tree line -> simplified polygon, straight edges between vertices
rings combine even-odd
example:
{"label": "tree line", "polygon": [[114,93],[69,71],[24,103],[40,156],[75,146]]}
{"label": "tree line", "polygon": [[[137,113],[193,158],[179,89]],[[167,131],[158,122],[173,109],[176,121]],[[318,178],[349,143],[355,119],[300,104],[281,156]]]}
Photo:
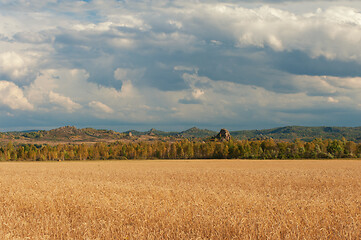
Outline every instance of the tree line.
{"label": "tree line", "polygon": [[185,139],[185,140],[173,142],[133,142],[127,143],[123,142],[105,143],[101,142],[93,144],[59,144],[55,145],[41,144],[14,144],[10,142],[4,146],[0,146],[0,161],[52,161],[75,160],[140,159],[315,159],[324,158],[328,159],[337,158],[361,158],[361,144],[345,140],[329,140],[315,139],[311,142],[307,142],[296,140],[292,142],[276,141],[272,139],[248,141],[248,140],[213,141],[192,141]]}

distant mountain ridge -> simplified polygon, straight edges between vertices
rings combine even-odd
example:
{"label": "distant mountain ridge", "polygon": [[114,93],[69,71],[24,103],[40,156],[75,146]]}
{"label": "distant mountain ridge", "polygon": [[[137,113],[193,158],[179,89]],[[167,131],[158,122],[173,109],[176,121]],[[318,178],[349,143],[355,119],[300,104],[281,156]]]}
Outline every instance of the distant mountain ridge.
{"label": "distant mountain ridge", "polygon": [[36,141],[65,142],[78,142],[87,141],[91,142],[95,141],[112,140],[123,139],[124,134],[116,132],[112,130],[99,130],[91,128],[87,128],[79,129],[73,126],[65,126],[50,130],[24,131],[0,133],[0,137],[3,139],[12,139],[22,141],[20,140],[27,141],[25,140],[32,141],[30,140]]}
{"label": "distant mountain ridge", "polygon": [[[297,139],[305,141],[311,141],[316,138],[329,139],[340,139],[345,138],[350,141],[361,142],[361,127],[331,127],[327,126],[315,127],[293,126],[287,126],[281,127],[268,129],[256,130],[248,130],[230,131],[231,136],[235,139],[244,140],[260,140],[268,138],[272,138],[276,140],[289,141],[293,141]],[[218,132],[206,129],[200,129],[196,127],[193,127],[187,130],[179,132],[166,132],[158,130],[152,129],[146,132],[142,132],[132,131],[133,135],[139,135],[152,134],[160,136],[175,136],[187,138],[206,138],[215,136]]]}
{"label": "distant mountain ridge", "polygon": [[305,141],[311,141],[316,138],[331,139],[342,139],[343,137],[350,141],[361,142],[361,127],[326,127],[328,126],[320,127],[314,127],[292,126],[282,127],[269,129],[259,130],[252,130],[232,131],[230,132],[233,137],[239,139],[257,139],[270,138],[287,141],[292,141],[298,139]]}
{"label": "distant mountain ridge", "polygon": [[193,127],[189,129],[181,132],[180,131],[179,135],[187,138],[192,137],[200,137],[198,138],[210,137],[216,135],[217,133],[218,132],[206,129],[200,129],[196,127]]}
{"label": "distant mountain ridge", "polygon": [[[50,130],[36,130],[16,132],[10,132],[0,133],[0,140],[5,141],[11,140],[38,141],[48,141],[55,142],[59,141],[68,142],[90,142],[128,140],[166,140],[174,140],[186,138],[191,139],[208,139],[215,136],[218,132],[206,129],[201,129],[193,127],[184,131],[177,132],[173,131],[169,132],[158,130],[153,128],[148,131],[144,131],[130,130],[122,133],[111,130],[100,130],[92,128],[85,128],[79,129],[73,126],[66,126]],[[260,140],[270,138],[283,141],[294,141],[296,138],[304,141],[311,141],[316,138],[329,139],[340,139],[344,138],[351,141],[357,142],[361,142],[361,127],[313,127],[291,126],[258,130],[250,130],[230,131],[231,136],[235,139],[246,140]]]}
{"label": "distant mountain ridge", "polygon": [[210,137],[218,133],[215,131],[204,129],[200,129],[196,127],[192,127],[192,128],[179,132],[175,132],[173,131],[169,132],[158,130],[153,128],[148,131],[143,132],[135,130],[131,130],[124,132],[125,134],[129,135],[130,132],[134,136],[149,135],[164,136],[171,137],[169,136],[174,136],[188,138],[197,138]]}

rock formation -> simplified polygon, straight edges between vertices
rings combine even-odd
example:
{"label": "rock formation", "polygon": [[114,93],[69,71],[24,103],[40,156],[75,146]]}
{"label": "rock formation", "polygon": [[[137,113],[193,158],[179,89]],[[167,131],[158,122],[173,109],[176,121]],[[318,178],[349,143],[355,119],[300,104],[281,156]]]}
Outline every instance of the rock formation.
{"label": "rock formation", "polygon": [[223,141],[229,141],[231,138],[230,132],[226,129],[221,129],[220,132],[213,138],[215,139]]}

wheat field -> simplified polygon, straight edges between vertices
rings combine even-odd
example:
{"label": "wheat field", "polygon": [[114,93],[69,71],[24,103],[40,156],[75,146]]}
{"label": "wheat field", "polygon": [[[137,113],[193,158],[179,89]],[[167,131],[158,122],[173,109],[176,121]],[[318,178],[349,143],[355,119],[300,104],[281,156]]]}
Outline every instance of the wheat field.
{"label": "wheat field", "polygon": [[0,239],[361,239],[361,162],[350,160],[319,161],[315,160],[295,161],[201,160],[170,161],[98,161],[94,162],[0,163]]}

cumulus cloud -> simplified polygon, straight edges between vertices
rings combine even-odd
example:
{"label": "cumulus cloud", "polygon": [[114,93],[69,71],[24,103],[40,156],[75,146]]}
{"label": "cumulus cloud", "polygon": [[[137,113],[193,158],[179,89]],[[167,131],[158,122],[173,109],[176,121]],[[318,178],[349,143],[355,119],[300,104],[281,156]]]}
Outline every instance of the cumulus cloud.
{"label": "cumulus cloud", "polygon": [[89,102],[89,99],[97,99],[111,101],[118,98],[121,94],[113,88],[102,87],[94,83],[88,82],[89,75],[84,69],[62,69],[52,69],[42,70],[33,83],[25,88],[25,92],[29,100],[41,108],[47,108],[49,104],[55,104],[63,107],[68,111],[72,112],[77,109],[80,109],[82,104]]}
{"label": "cumulus cloud", "polygon": [[[333,7],[320,12],[320,10],[308,13],[298,14],[268,6],[263,6],[259,8],[245,8],[235,4],[203,4],[197,7],[197,14],[191,15],[191,20],[183,23],[186,29],[191,29],[197,36],[201,35],[202,38],[207,38],[213,41],[232,41],[236,46],[241,47],[253,46],[261,48],[269,47],[276,51],[285,51],[299,50],[307,52],[310,56],[315,57],[324,56],[330,59],[357,60],[361,61],[361,53],[357,47],[361,39],[360,21],[361,15],[358,9],[346,7]],[[193,22],[197,22],[196,26]],[[337,46],[344,46],[341,48]]]}
{"label": "cumulus cloud", "polygon": [[117,80],[123,81],[130,80],[134,81],[138,80],[143,77],[144,73],[144,69],[140,69],[124,68],[117,68],[114,72],[114,78]]}
{"label": "cumulus cloud", "polygon": [[340,101],[332,97],[328,97],[328,102],[333,103],[337,103]]}
{"label": "cumulus cloud", "polygon": [[361,77],[340,77],[326,76],[322,76],[323,79],[333,85],[337,87],[349,89],[361,89]]}
{"label": "cumulus cloud", "polygon": [[81,108],[81,105],[75,102],[68,97],[64,96],[61,95],[52,91],[50,91],[48,97],[49,95],[49,99],[50,103],[55,103],[55,104],[65,108],[68,112],[73,112],[78,109]]}
{"label": "cumulus cloud", "polygon": [[29,103],[25,96],[24,98],[23,90],[13,83],[12,82],[4,81],[0,81],[0,103],[14,110],[31,110],[33,109],[33,105]]}
{"label": "cumulus cloud", "polygon": [[[307,121],[306,115],[296,113],[305,109],[315,110],[318,107],[325,107],[329,102],[329,98],[322,96],[309,96],[305,93],[278,94],[258,87],[236,83],[221,81],[215,81],[206,77],[199,76],[195,74],[184,76],[191,85],[203,85],[202,94],[202,104],[190,104],[192,99],[183,98],[179,98],[179,105],[174,105],[172,116],[173,119],[198,121],[204,120],[219,124],[231,124],[237,118],[237,124],[248,124],[252,122],[256,125],[271,122],[274,124],[289,124],[292,117],[297,114],[299,120]],[[188,96],[189,91],[183,91],[183,95]]]}
{"label": "cumulus cloud", "polygon": [[18,54],[14,52],[6,52],[0,54],[0,74],[6,75],[7,76],[13,79],[18,79],[24,77],[28,74],[28,67],[25,59]]}
{"label": "cumulus cloud", "polygon": [[94,109],[94,110],[99,111],[106,113],[112,113],[115,111],[108,106],[98,101],[93,101],[89,103],[89,106]]}
{"label": "cumulus cloud", "polygon": [[359,110],[361,79],[361,14],[359,1],[296,1],[280,4],[286,1],[198,1],[52,1],[4,1],[0,1],[0,49],[7,49],[0,52],[0,78],[6,80],[1,82],[1,104],[13,110],[31,110],[49,116],[58,113],[70,114],[81,121],[92,118],[124,123],[153,124],[169,122],[190,123],[200,122],[207,124],[224,122],[230,125],[241,123],[245,126],[256,126],[309,123],[326,125],[328,120],[322,116],[320,110],[329,111],[336,120],[338,108],[348,109],[349,113]]}
{"label": "cumulus cloud", "polygon": [[18,32],[13,36],[14,40],[19,41],[17,42],[30,43],[36,44],[43,43],[48,43],[52,41],[53,40],[52,37],[45,33],[39,32]]}

